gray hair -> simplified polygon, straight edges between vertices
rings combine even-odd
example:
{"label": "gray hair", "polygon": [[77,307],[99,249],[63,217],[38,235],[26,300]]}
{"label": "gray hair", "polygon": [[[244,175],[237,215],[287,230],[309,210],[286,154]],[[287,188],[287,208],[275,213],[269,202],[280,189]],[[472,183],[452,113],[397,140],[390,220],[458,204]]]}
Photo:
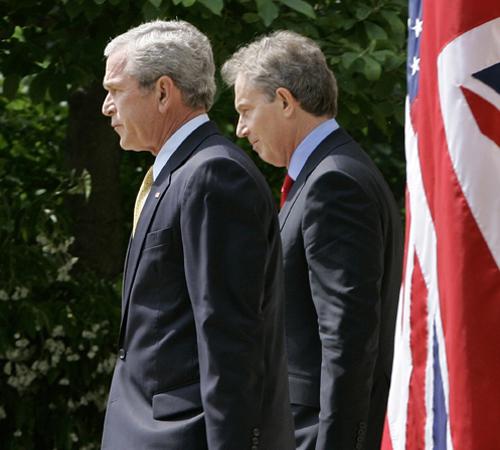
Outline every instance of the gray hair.
{"label": "gray hair", "polygon": [[141,87],[150,88],[160,76],[167,75],[172,79],[176,87],[181,91],[183,102],[191,108],[203,107],[208,111],[212,105],[216,89],[214,77],[215,68],[212,49],[208,38],[195,27],[188,22],[175,20],[169,21],[155,20],[133,28],[111,40],[107,45],[103,53],[106,58],[111,54],[124,48],[127,53],[127,73],[136,79]]}
{"label": "gray hair", "polygon": [[337,83],[334,75],[327,65],[325,57],[317,44],[312,40],[291,31],[277,31],[267,36],[261,37],[246,46],[239,49],[223,66],[221,72],[223,79],[229,86],[233,86],[240,73],[256,86],[260,88],[270,101],[274,100],[276,95],[276,89],[283,87],[289,90],[304,110],[316,116],[328,115],[335,118],[337,111]]}

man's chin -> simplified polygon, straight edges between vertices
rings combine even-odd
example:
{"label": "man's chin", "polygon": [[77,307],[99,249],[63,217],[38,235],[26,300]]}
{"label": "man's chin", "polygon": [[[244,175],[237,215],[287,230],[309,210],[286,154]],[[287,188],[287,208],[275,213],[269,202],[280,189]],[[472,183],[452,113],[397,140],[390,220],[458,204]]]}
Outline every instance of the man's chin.
{"label": "man's chin", "polygon": [[284,164],[281,163],[275,160],[272,156],[273,155],[269,155],[265,152],[262,152],[261,150],[254,148],[254,151],[257,153],[261,160],[275,167],[284,167]]}
{"label": "man's chin", "polygon": [[127,147],[126,147],[120,144],[122,149],[125,151],[132,152],[148,152],[154,155],[156,154],[151,150],[149,149],[140,148],[142,149]]}
{"label": "man's chin", "polygon": [[133,146],[125,141],[121,139],[120,141],[120,145],[122,149],[126,151],[137,152],[144,151],[144,149],[138,149],[137,147]]}

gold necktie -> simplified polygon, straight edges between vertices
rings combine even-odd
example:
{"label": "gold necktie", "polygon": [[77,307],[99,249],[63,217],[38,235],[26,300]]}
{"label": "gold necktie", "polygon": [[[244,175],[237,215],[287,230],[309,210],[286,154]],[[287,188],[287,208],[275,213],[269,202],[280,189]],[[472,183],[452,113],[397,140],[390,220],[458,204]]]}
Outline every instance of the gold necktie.
{"label": "gold necktie", "polygon": [[137,224],[143,207],[147,197],[149,193],[154,180],[153,179],[153,167],[151,166],[145,175],[143,182],[137,195],[134,210],[133,228],[132,235],[134,236]]}

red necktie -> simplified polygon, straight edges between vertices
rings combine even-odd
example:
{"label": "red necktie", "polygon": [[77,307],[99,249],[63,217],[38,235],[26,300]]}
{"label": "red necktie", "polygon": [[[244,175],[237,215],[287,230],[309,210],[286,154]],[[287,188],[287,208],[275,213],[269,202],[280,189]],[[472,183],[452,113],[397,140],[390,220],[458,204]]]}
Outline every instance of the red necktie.
{"label": "red necktie", "polygon": [[282,208],[286,200],[288,194],[294,182],[294,180],[287,174],[286,174],[281,190],[280,208],[281,206]]}

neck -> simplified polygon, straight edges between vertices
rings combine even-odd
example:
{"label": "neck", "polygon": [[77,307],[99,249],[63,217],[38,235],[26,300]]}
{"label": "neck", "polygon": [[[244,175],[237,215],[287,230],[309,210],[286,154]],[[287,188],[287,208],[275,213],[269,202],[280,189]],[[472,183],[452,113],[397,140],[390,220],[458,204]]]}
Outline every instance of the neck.
{"label": "neck", "polygon": [[290,151],[286,154],[286,168],[288,169],[292,155],[295,150],[306,136],[308,135],[317,127],[322,123],[332,118],[328,116],[315,116],[300,109],[297,115],[294,128],[295,132],[293,135],[293,143],[290,147]]}
{"label": "neck", "polygon": [[163,130],[159,144],[153,149],[152,153],[156,156],[160,151],[165,142],[179,129],[185,124],[194,118],[202,114],[206,113],[206,110],[202,108],[194,110],[186,107],[181,107],[171,115],[166,115],[163,122]]}

